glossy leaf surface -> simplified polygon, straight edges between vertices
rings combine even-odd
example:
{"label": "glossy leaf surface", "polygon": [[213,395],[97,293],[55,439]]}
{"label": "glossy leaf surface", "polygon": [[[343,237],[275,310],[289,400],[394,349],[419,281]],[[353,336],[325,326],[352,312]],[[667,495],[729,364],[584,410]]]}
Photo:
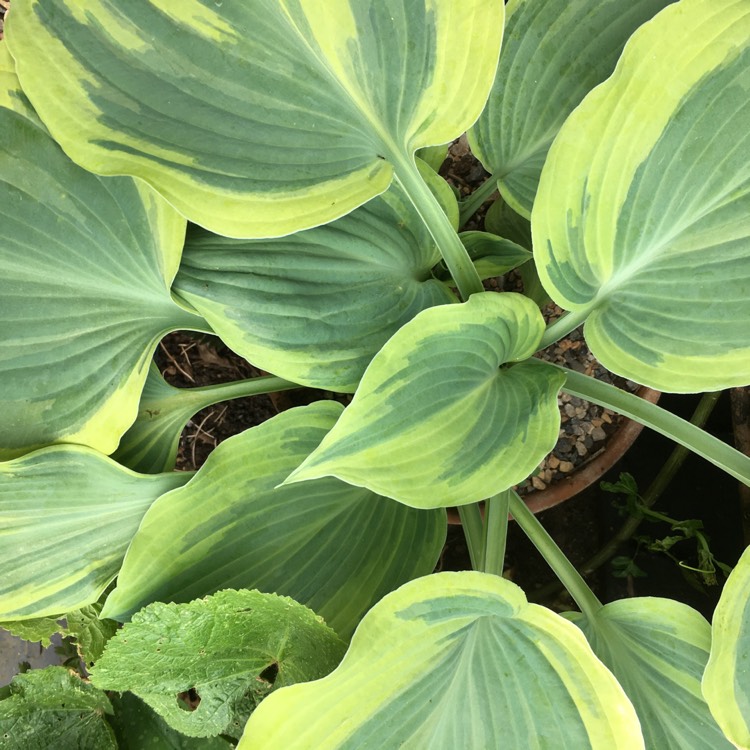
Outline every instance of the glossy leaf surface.
{"label": "glossy leaf surface", "polygon": [[492,91],[483,113],[469,134],[473,150],[496,180],[502,196],[520,214],[529,217],[547,152],[562,124],[587,93],[610,75],[627,40],[638,27],[675,0],[512,0],[508,3],[504,46]]}
{"label": "glossy leaf surface", "polygon": [[[97,173],[136,175],[150,183],[191,220],[221,234],[249,237],[278,236],[329,222],[387,189],[397,164],[410,159],[417,148],[448,142],[462,133],[480,114],[495,73],[502,34],[504,7],[502,0],[360,0],[257,0],[251,4],[202,0],[182,0],[178,14],[171,0],[130,0],[127,13],[105,0],[87,0],[73,4],[60,0],[29,0],[10,13],[6,33],[25,90],[53,134],[78,163]],[[466,53],[456,65],[455,40],[461,38]],[[66,76],[50,77],[49,70],[66,70]]]}
{"label": "glossy leaf surface", "polygon": [[714,721],[701,694],[700,685],[711,642],[710,625],[697,611],[677,601],[652,597],[639,597],[612,602],[602,607],[593,623],[579,613],[566,613],[566,617],[580,626],[596,654],[615,676],[632,702],[638,714],[647,748],[653,750],[731,750],[732,746]]}
{"label": "glossy leaf surface", "polygon": [[173,729],[146,704],[130,692],[126,692],[120,695],[113,694],[111,701],[115,714],[108,718],[117,739],[118,750],[230,750],[231,746],[228,742],[220,737],[210,738],[193,738],[180,733]]}
{"label": "glossy leaf surface", "polygon": [[713,715],[729,739],[739,748],[750,748],[750,595],[750,549],[746,549],[726,583],[713,617],[711,652],[702,683],[703,693]]}
{"label": "glossy leaf surface", "polygon": [[[104,690],[131,691],[146,702],[174,728],[190,736],[207,737],[222,734],[238,737],[250,712],[273,689],[326,675],[338,664],[346,646],[326,624],[310,610],[289,598],[247,590],[226,590],[209,597],[184,604],[155,603],[138,612],[110,641],[91,674],[92,683]],[[179,694],[187,694],[192,689],[200,698],[199,705],[190,711],[180,704]]]}
{"label": "glossy leaf surface", "polygon": [[544,331],[544,322],[535,304],[519,294],[486,293],[474,294],[467,303],[433,308],[425,311],[401,328],[372,360],[351,404],[315,452],[286,480],[292,482],[332,475],[414,507],[431,508],[469,503],[495,494],[526,478],[558,440],[559,418],[556,396],[565,377],[554,368],[522,362],[508,368],[508,364],[532,356]]}
{"label": "glossy leaf surface", "polygon": [[618,750],[643,748],[638,721],[620,686],[592,653],[580,631],[550,610],[528,603],[519,587],[499,577],[473,572],[437,574],[408,583],[378,603],[362,621],[340,666],[325,679],[275,692],[262,703],[250,719],[237,750],[252,750],[273,746],[306,750],[314,748],[367,750],[485,748],[527,748],[532,737],[540,748]]}
{"label": "glossy leaf surface", "polygon": [[96,178],[73,164],[28,110],[9,72],[0,74],[0,222],[3,228],[0,238],[0,326],[4,335],[0,354],[0,413],[0,459],[10,458],[46,444],[65,441],[90,445],[108,454],[134,418],[150,357],[162,333],[175,328],[205,325],[174,303],[168,290],[179,262],[186,222],[149,188],[128,178]]}
{"label": "glossy leaf surface", "polygon": [[117,744],[112,731],[103,716],[112,712],[111,704],[105,694],[62,667],[49,667],[15,676],[10,686],[10,697],[0,701],[0,737],[4,750],[30,750],[38,748],[76,748],[82,750],[117,750]]}
{"label": "glossy leaf surface", "polygon": [[185,483],[190,473],[174,473],[149,476],[137,475],[95,452],[84,447],[61,446],[44,449],[0,465],[0,555],[5,569],[0,584],[0,619],[24,619],[67,612],[95,602],[118,571],[127,547],[148,507],[162,494]]}
{"label": "glossy leaf surface", "polygon": [[400,188],[395,187],[334,223],[274,240],[235,240],[201,232],[190,233],[174,288],[209,321],[212,327],[231,348],[262,369],[301,384],[337,391],[354,391],[369,361],[397,329],[424,308],[456,301],[454,295],[430,273],[441,257],[423,222]]}
{"label": "glossy leaf surface", "polygon": [[750,383],[750,52],[750,5],[745,2],[685,0],[669,7],[633,35],[612,77],[589,95],[563,126],[546,161],[532,218],[535,258],[543,283],[557,304],[585,320],[585,337],[597,359],[615,373],[664,391],[684,392],[720,389]]}
{"label": "glossy leaf surface", "polygon": [[365,612],[380,598],[408,580],[433,571],[447,533],[444,511],[420,512],[332,478],[291,486],[277,487],[319,443],[341,413],[341,404],[327,401],[288,411],[217,446],[197,475],[186,487],[162,497],[150,508],[130,546],[115,589],[107,600],[103,615],[122,620],[144,604],[156,600],[184,601],[225,588],[253,588],[288,595],[319,613],[342,637],[348,638]]}

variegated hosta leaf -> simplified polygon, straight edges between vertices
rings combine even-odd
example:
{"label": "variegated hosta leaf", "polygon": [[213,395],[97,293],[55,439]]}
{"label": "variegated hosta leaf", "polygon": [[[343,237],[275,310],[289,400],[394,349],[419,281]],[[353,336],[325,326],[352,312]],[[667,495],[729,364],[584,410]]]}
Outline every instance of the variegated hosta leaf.
{"label": "variegated hosta leaf", "polygon": [[703,678],[702,691],[713,715],[728,738],[739,748],[746,750],[750,747],[750,548],[747,548],[727,580],[713,617],[711,653]]}
{"label": "variegated hosta leaf", "polygon": [[118,571],[127,547],[148,507],[162,494],[185,483],[192,474],[178,472],[149,476],[137,475],[90,449],[77,446],[54,446],[0,464],[0,558],[3,562],[3,574],[0,580],[0,619],[25,619],[71,611],[96,601]]}
{"label": "variegated hosta leaf", "polygon": [[418,312],[430,306],[456,301],[454,295],[430,273],[440,257],[424,224],[400,188],[395,185],[383,195],[329,225],[270,240],[233,240],[202,231],[190,233],[174,288],[208,320],[218,335],[234,350],[264,370],[305,385],[338,391],[354,391],[370,359],[395,332]]}
{"label": "variegated hosta leaf", "polygon": [[497,181],[502,197],[520,214],[529,217],[548,150],[563,122],[589,91],[610,75],[627,40],[638,27],[675,0],[511,0],[508,4],[504,47],[492,91],[482,115],[469,133],[472,148]]}
{"label": "variegated hosta leaf", "polygon": [[556,302],[586,321],[585,336],[598,360],[615,373],[664,391],[681,392],[718,389],[750,383],[750,45],[750,3],[725,0],[683,0],[665,10],[633,35],[612,78],[591,93],[564,124],[545,165],[532,218],[535,257],[543,283]]}
{"label": "variegated hosta leaf", "polygon": [[288,595],[316,611],[341,635],[348,638],[364,613],[380,598],[408,580],[433,571],[446,536],[445,513],[417,511],[332,478],[291,486],[277,486],[318,444],[342,411],[336,402],[318,402],[308,407],[290,410],[217,446],[197,475],[186,487],[164,496],[150,508],[128,550],[115,590],[109,595],[102,616],[123,620],[138,608],[152,601],[185,601],[225,588],[252,588]]}
{"label": "variegated hosta leaf", "polygon": [[522,295],[486,292],[472,295],[467,303],[437,307],[424,311],[398,331],[372,360],[351,404],[321,444],[286,481],[293,482],[331,475],[415,507],[430,508],[467,504],[495,494],[525,479],[556,443],[560,421],[556,398],[565,376],[554,367],[522,362],[534,353],[544,330],[543,318],[535,304]]}
{"label": "variegated hosta leaf", "polygon": [[152,352],[163,333],[174,328],[206,326],[195,316],[187,313],[171,299],[169,288],[180,258],[186,222],[153,191],[129,178],[97,178],[73,164],[30,113],[9,72],[0,74],[0,268],[0,329],[3,335],[0,350],[0,459],[10,458],[49,443],[65,441],[87,444],[109,454],[136,415],[138,400]]}
{"label": "variegated hosta leaf", "polygon": [[684,604],[668,599],[642,597],[616,601],[605,605],[598,613],[593,623],[580,613],[568,613],[564,615],[582,629],[596,654],[615,676],[632,702],[639,717],[646,745],[649,750],[731,750],[732,745],[727,741],[711,715],[701,693],[701,679],[708,657],[711,640],[710,625],[698,612]]}
{"label": "variegated hosta leaf", "polygon": [[487,279],[502,275],[524,264],[531,259],[532,255],[528,250],[512,241],[488,232],[476,231],[468,231],[460,234],[461,239],[482,279]]}
{"label": "variegated hosta leaf", "polygon": [[403,748],[439,750],[494,748],[554,748],[558,750],[635,750],[644,747],[636,714],[618,683],[593,654],[579,630],[548,609],[528,603],[520,587],[500,577],[475,572],[439,573],[408,583],[379,602],[363,619],[339,668],[321,680],[278,690],[261,703],[249,720],[237,750],[254,750],[267,747],[384,750]]}
{"label": "variegated hosta leaf", "polygon": [[[249,3],[198,0],[128,0],[127,9],[104,0],[28,0],[10,13],[5,33],[24,88],[49,129],[76,161],[96,173],[137,175],[151,184],[190,219],[224,235],[251,237],[280,236],[338,218],[383,191],[417,148],[451,141],[473,123],[481,111],[494,76],[502,35],[504,3],[499,0],[264,0]],[[456,62],[456,39],[461,39],[461,63]],[[50,70],[64,70],[66,75],[50,76]]]}

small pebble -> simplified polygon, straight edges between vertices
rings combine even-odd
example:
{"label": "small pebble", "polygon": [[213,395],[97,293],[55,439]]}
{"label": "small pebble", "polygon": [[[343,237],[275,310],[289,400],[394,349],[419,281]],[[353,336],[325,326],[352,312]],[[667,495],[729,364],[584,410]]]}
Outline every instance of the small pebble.
{"label": "small pebble", "polygon": [[531,480],[533,487],[537,490],[543,490],[547,487],[545,483],[539,476],[533,476]]}
{"label": "small pebble", "polygon": [[577,442],[575,445],[576,450],[581,457],[585,456],[586,455],[588,451],[586,446],[585,443],[581,442]]}
{"label": "small pebble", "polygon": [[571,472],[574,468],[574,463],[567,461],[561,461],[559,465],[559,470],[563,473],[567,473]]}
{"label": "small pebble", "polygon": [[606,439],[606,433],[602,427],[598,426],[593,429],[591,433],[591,436],[594,441],[602,441]]}

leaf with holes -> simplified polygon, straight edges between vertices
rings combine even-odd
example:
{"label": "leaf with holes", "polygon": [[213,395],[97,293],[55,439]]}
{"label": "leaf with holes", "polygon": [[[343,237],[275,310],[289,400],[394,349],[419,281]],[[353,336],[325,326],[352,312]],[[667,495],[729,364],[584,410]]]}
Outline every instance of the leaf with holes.
{"label": "leaf with holes", "polygon": [[[336,219],[387,189],[396,171],[414,172],[413,153],[420,147],[445,143],[460,135],[479,116],[496,71],[505,9],[503,0],[327,0],[258,0],[248,3],[182,0],[179,13],[165,0],[130,0],[126,10],[107,1],[32,0],[20,4],[9,17],[5,34],[25,91],[51,132],[78,163],[96,173],[137,175],[151,184],[191,220],[221,234],[248,237],[280,236]],[[456,65],[455,41],[458,37],[467,53],[461,65]],[[66,76],[50,77],[49,70],[66,70]]]}
{"label": "leaf with holes", "polygon": [[664,391],[681,392],[716,390],[750,383],[750,73],[750,5],[746,2],[715,2],[711,0],[683,0],[667,8],[633,34],[612,77],[588,95],[563,126],[546,160],[532,216],[534,251],[540,277],[555,302],[585,324],[585,337],[597,359],[612,372]]}
{"label": "leaf with holes", "polygon": [[249,714],[266,695],[276,688],[322,677],[338,665],[346,646],[312,611],[289,598],[247,590],[227,590],[183,605],[155,603],[141,610],[109,642],[91,674],[92,683],[103,690],[130,691],[141,698],[174,728],[188,736],[207,737],[225,734],[238,738]]}

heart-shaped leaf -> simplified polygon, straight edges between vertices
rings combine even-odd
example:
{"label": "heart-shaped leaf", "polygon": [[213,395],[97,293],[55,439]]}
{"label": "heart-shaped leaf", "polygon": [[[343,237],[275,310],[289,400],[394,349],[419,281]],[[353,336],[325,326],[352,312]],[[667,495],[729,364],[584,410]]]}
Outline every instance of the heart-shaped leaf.
{"label": "heart-shaped leaf", "polygon": [[185,601],[225,588],[253,588],[288,595],[314,609],[343,637],[348,638],[365,612],[380,598],[408,580],[433,571],[447,534],[444,511],[418,511],[331,478],[303,484],[277,487],[320,442],[342,412],[340,403],[319,401],[311,406],[289,410],[217,446],[190,485],[164,496],[150,508],[130,546],[115,589],[107,601],[102,615],[120,620],[150,601]]}
{"label": "heart-shaped leaf", "polygon": [[4,570],[0,585],[0,619],[25,619],[71,611],[96,601],[118,571],[127,547],[148,507],[160,495],[184,484],[192,475],[184,472],[149,476],[137,475],[90,449],[76,446],[54,446],[0,464],[0,557],[3,561]]}
{"label": "heart-shaped leaf", "polygon": [[129,178],[98,178],[73,164],[28,110],[11,74],[3,72],[0,84],[0,218],[2,229],[0,237],[0,323],[4,335],[0,355],[0,459],[10,458],[49,443],[65,441],[86,444],[109,454],[134,418],[150,358],[161,335],[174,328],[205,328],[205,323],[173,302],[169,288],[179,262],[186,222],[153,191]]}
{"label": "heart-shaped leaf", "polygon": [[535,303],[519,294],[475,293],[465,304],[427,309],[401,328],[372,360],[350,406],[318,447],[286,481],[292,482],[332,475],[414,507],[431,508],[465,504],[491,496],[525,479],[553,447],[560,431],[557,394],[565,378],[558,369],[538,363],[511,363],[532,356],[544,332],[544,321]]}
{"label": "heart-shaped leaf", "polygon": [[[145,701],[174,728],[190,736],[208,737],[223,734],[239,737],[248,715],[263,698],[274,689],[326,675],[339,663],[346,646],[326,624],[309,609],[288,598],[254,591],[227,590],[186,604],[155,603],[143,609],[108,642],[104,653],[91,672],[92,683],[103,690],[131,691]],[[194,710],[188,710],[179,696],[193,690],[200,702]]]}
{"label": "heart-shaped leaf", "polygon": [[586,97],[562,128],[546,162],[532,216],[535,257],[543,283],[556,303],[586,322],[584,335],[598,360],[615,373],[661,390],[677,392],[717,390],[750,382],[750,36],[750,9],[746,3],[685,0],[670,6],[632,36],[612,77]]}
{"label": "heart-shaped leaf", "polygon": [[610,75],[627,40],[638,27],[675,0],[510,0],[507,7],[505,41],[492,91],[482,115],[469,133],[472,149],[497,181],[501,196],[520,214],[529,217],[548,150],[565,119],[589,91]]}
{"label": "heart-shaped leaf", "polygon": [[668,599],[640,597],[612,602],[599,609],[593,622],[580,613],[568,613],[564,615],[582,629],[595,653],[613,673],[634,705],[640,721],[648,750],[731,750],[731,746],[712,717],[700,691],[701,678],[708,658],[711,636],[709,623],[696,611],[680,602]]}
{"label": "heart-shaped leaf", "polygon": [[305,385],[338,391],[354,391],[369,361],[395,331],[424,308],[455,301],[455,297],[430,271],[441,258],[423,222],[401,188],[395,185],[384,194],[332,224],[272,240],[234,240],[202,232],[190,233],[174,289],[208,320],[216,333],[234,350],[264,370]]}
{"label": "heart-shaped leaf", "polygon": [[459,748],[555,748],[561,750],[638,750],[644,747],[636,714],[618,683],[594,655],[579,630],[548,609],[528,603],[518,586],[500,577],[475,572],[439,573],[408,583],[379,602],[362,621],[340,666],[323,680],[280,690],[268,697],[251,716],[237,750],[254,750],[267,747],[385,750],[404,748],[452,750]]}
{"label": "heart-shaped leaf", "polygon": [[[181,0],[178,14],[170,4],[148,0],[129,0],[127,11],[104,0],[86,0],[72,4],[63,0],[21,2],[9,17],[5,33],[25,91],[53,134],[75,160],[96,173],[137,175],[153,185],[190,219],[219,233],[247,237],[279,236],[336,219],[384,191],[417,148],[449,142],[471,125],[480,113],[493,80],[502,34],[504,7],[502,0],[333,0],[257,0],[252,3]],[[463,50],[461,64],[456,64],[455,45],[460,38]],[[65,70],[65,76],[50,77],[49,70]]]}

